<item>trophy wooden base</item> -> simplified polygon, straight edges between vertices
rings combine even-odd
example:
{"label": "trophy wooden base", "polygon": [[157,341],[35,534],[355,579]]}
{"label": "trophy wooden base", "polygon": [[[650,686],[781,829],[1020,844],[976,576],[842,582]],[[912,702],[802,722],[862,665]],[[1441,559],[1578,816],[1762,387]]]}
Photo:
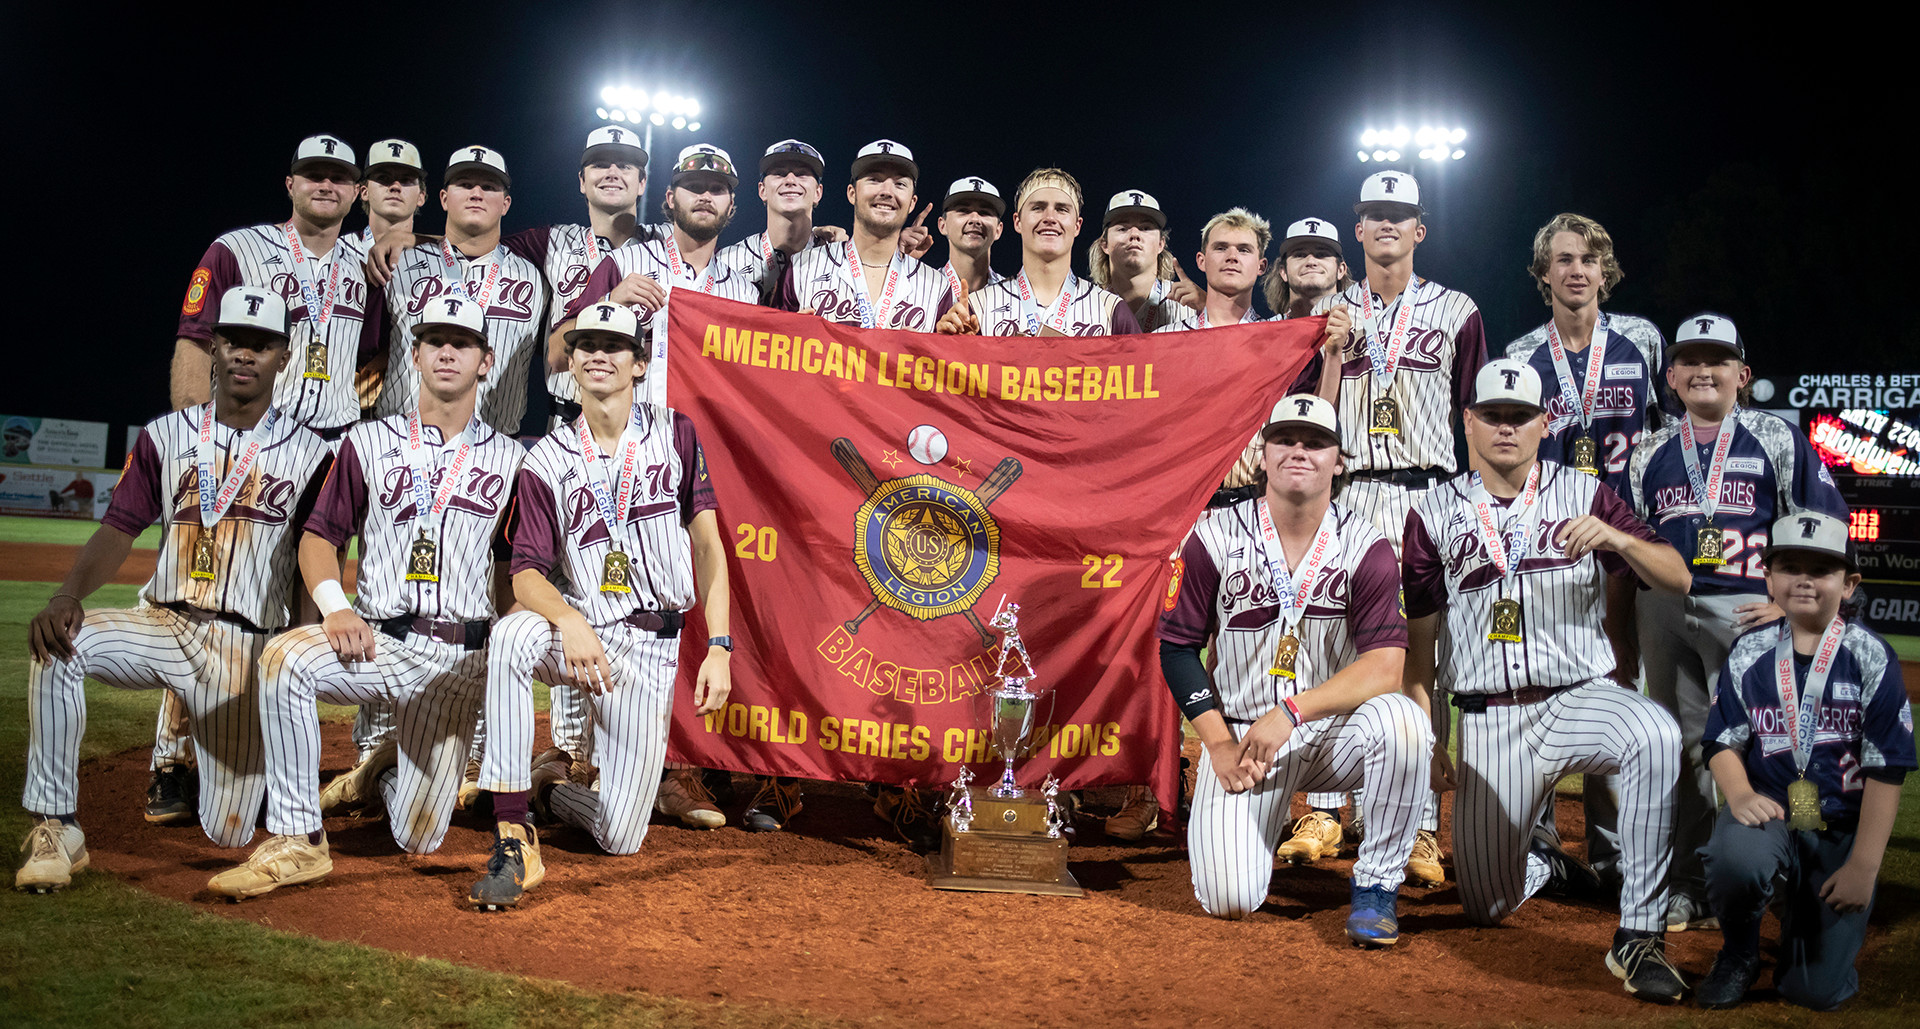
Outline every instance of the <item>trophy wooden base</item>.
{"label": "trophy wooden base", "polygon": [[1030,795],[1006,799],[994,797],[984,788],[971,789],[974,815],[970,831],[956,832],[950,820],[943,821],[941,850],[928,858],[929,884],[938,889],[1081,897],[1085,893],[1067,868],[1068,840],[1046,835],[1046,805],[1043,799]]}

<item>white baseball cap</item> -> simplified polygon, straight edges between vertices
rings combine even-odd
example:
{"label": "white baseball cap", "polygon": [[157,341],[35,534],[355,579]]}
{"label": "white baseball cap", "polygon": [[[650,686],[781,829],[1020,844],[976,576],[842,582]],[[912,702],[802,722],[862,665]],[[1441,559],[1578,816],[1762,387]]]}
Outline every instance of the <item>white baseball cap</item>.
{"label": "white baseball cap", "polygon": [[794,162],[806,165],[817,180],[824,177],[824,159],[816,148],[798,139],[786,139],[771,145],[767,148],[759,162],[759,174],[764,178],[772,166],[782,162]]}
{"label": "white baseball cap", "polygon": [[359,171],[354,150],[340,138],[330,135],[322,134],[305,138],[298,145],[290,167],[292,173],[300,174],[303,168],[318,163],[328,163],[346,167],[357,180]]}
{"label": "white baseball cap", "polygon": [[1855,570],[1856,565],[1850,546],[1848,521],[1812,510],[1788,512],[1773,523],[1768,546],[1763,550],[1763,560],[1769,560],[1780,551],[1804,551],[1837,558],[1845,563],[1849,571]]}
{"label": "white baseball cap", "polygon": [[642,136],[629,127],[607,125],[594,130],[589,134],[581,158],[582,167],[600,162],[632,164],[644,168],[647,164],[649,155],[642,145]]}
{"label": "white baseball cap", "polygon": [[230,288],[222,296],[215,328],[219,330],[232,329],[243,329],[273,337],[285,344],[288,338],[288,313],[283,299],[268,289],[244,285]]}
{"label": "white baseball cap", "polygon": [[1359,202],[1353,207],[1356,214],[1364,214],[1364,209],[1371,205],[1394,205],[1411,210],[1413,214],[1425,214],[1420,205],[1420,194],[1418,182],[1411,174],[1397,171],[1382,171],[1369,176],[1363,183]]}
{"label": "white baseball cap", "polygon": [[1540,378],[1536,371],[1527,364],[1510,358],[1499,358],[1486,363],[1476,376],[1473,397],[1469,407],[1493,404],[1511,404],[1543,409]]}
{"label": "white baseball cap", "polygon": [[1124,190],[1113,195],[1110,199],[1102,227],[1111,226],[1119,215],[1131,213],[1145,214],[1161,231],[1167,227],[1167,217],[1156,199],[1151,194],[1138,190]]}
{"label": "white baseball cap", "polygon": [[1279,255],[1283,258],[1293,249],[1306,244],[1322,244],[1331,246],[1336,254],[1345,259],[1340,233],[1333,223],[1328,220],[1319,218],[1306,218],[1290,223],[1279,249]]}
{"label": "white baseball cap", "polygon": [[1274,405],[1267,423],[1261,431],[1262,440],[1266,439],[1277,429],[1289,426],[1307,426],[1323,431],[1338,444],[1340,437],[1335,409],[1328,401],[1312,393],[1299,393],[1284,397]]}
{"label": "white baseball cap", "polygon": [[485,171],[499,178],[505,188],[511,189],[511,181],[504,157],[496,151],[483,146],[471,145],[456,150],[450,157],[442,185],[451,183],[460,173],[470,171]]}
{"label": "white baseball cap", "polygon": [[1681,348],[1692,345],[1706,344],[1729,350],[1736,357],[1744,361],[1744,345],[1731,319],[1707,311],[1682,320],[1676,332],[1673,341],[1665,350],[1665,357],[1669,362]]}
{"label": "white baseball cap", "polygon": [[395,138],[376,141],[369,149],[369,156],[365,171],[370,174],[374,168],[385,166],[406,167],[420,173],[425,169],[417,147],[406,140]]}
{"label": "white baseball cap", "polygon": [[917,182],[920,177],[920,170],[910,149],[904,145],[888,139],[881,139],[868,144],[859,150],[851,168],[851,177],[856,180],[860,178],[873,166],[890,164],[906,169],[911,179]]}
{"label": "white baseball cap", "polygon": [[601,301],[586,308],[576,317],[575,326],[562,337],[568,345],[573,345],[582,334],[589,332],[604,332],[635,340],[638,335],[638,322],[636,316],[629,306],[608,301]]}
{"label": "white baseball cap", "polygon": [[698,143],[685,147],[680,151],[670,177],[670,182],[675,183],[689,174],[708,173],[718,175],[727,181],[730,188],[737,186],[739,180],[732,159],[726,151],[711,144]]}
{"label": "white baseball cap", "polygon": [[416,342],[427,328],[438,326],[460,330],[472,335],[491,350],[491,345],[485,333],[484,316],[479,304],[464,296],[458,291],[450,291],[438,295],[427,301],[412,331]]}
{"label": "white baseball cap", "polygon": [[997,217],[1004,217],[1006,206],[1003,196],[992,183],[979,176],[958,178],[949,187],[942,208],[943,213],[953,208],[957,203],[968,200],[978,200],[991,207]]}

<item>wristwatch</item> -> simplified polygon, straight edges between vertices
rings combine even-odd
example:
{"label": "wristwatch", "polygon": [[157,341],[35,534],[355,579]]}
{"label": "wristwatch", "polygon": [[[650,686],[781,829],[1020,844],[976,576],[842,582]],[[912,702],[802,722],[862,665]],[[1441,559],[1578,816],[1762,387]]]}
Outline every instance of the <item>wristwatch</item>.
{"label": "wristwatch", "polygon": [[709,647],[721,647],[731,654],[734,650],[734,643],[731,636],[717,636],[709,638]]}

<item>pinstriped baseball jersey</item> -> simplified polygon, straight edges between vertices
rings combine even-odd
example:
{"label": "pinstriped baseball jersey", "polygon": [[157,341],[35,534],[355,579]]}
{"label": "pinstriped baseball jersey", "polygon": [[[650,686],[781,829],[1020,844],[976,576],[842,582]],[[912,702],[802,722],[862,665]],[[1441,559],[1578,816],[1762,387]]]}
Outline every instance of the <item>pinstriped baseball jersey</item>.
{"label": "pinstriped baseball jersey", "polygon": [[1162,297],[1159,301],[1146,303],[1135,314],[1135,320],[1141,332],[1165,331],[1172,327],[1184,325],[1190,329],[1197,319],[1197,313],[1193,309],[1171,297]]}
{"label": "pinstriped baseball jersey", "polygon": [[[194,546],[201,531],[196,460],[199,426],[208,404],[164,415],[147,425],[135,445],[102,522],[134,537],[158,519],[163,536],[156,571],[140,594],[150,604],[183,602],[204,610],[235,615],[266,631],[287,623],[287,602],[296,568],[295,539],[315,500],[329,456],[327,445],[311,431],[284,418],[278,420],[229,509],[214,527],[216,556],[213,580],[190,577]],[[218,452],[213,469],[216,480],[223,479],[236,450],[242,449],[248,434],[215,421],[212,436]]]}
{"label": "pinstriped baseball jersey", "polygon": [[[1521,644],[1489,641],[1494,603],[1503,597],[1501,577],[1483,542],[1471,495],[1471,475],[1458,476],[1422,493],[1407,520],[1403,562],[1408,616],[1421,617],[1445,609],[1445,625],[1453,640],[1454,693],[1468,694],[1504,693],[1526,686],[1568,686],[1604,675],[1615,666],[1613,651],[1600,625],[1605,609],[1604,575],[1632,575],[1626,562],[1610,551],[1594,551],[1571,561],[1556,538],[1570,520],[1590,513],[1628,535],[1651,541],[1658,539],[1620,498],[1592,477],[1551,462],[1542,462],[1534,526],[1505,596],[1521,603]],[[1504,533],[1513,528],[1504,521],[1508,500],[1495,497],[1495,517]]]}
{"label": "pinstriped baseball jersey", "polygon": [[[491,618],[495,607],[491,600],[493,561],[508,557],[497,530],[511,500],[511,489],[525,450],[516,442],[483,426],[463,469],[460,484],[427,532],[436,545],[436,582],[406,579],[411,547],[420,532],[418,504],[412,487],[413,474],[408,455],[408,418],[400,415],[356,425],[346,436],[306,529],[340,548],[357,534],[361,542],[355,612],[372,621],[414,613],[438,621],[477,621]],[[422,425],[423,463],[435,468],[430,489],[438,490],[458,448],[446,446],[437,427]]]}
{"label": "pinstriped baseball jersey", "polygon": [[357,238],[342,236],[325,256],[305,255],[310,284],[324,299],[338,270],[338,286],[332,286],[334,302],[325,324],[325,378],[307,377],[308,348],[314,332],[303,293],[300,268],[296,268],[286,240],[285,223],[271,223],[229,231],[209,246],[195,271],[181,313],[176,335],[210,344],[221,298],[233,286],[252,285],[270,290],[283,298],[290,316],[290,363],[275,382],[274,405],[295,422],[321,431],[342,428],[358,420],[361,408],[353,386],[356,367],[377,350],[384,317],[381,292],[365,282],[365,253]]}
{"label": "pinstriped baseball jersey", "polygon": [[[529,347],[545,351],[543,308],[544,298],[539,271],[530,262],[501,246],[474,259],[455,251],[471,296],[483,291],[492,259],[501,261],[498,280],[485,313],[486,334],[494,354],[494,365],[480,386],[479,414],[484,423],[502,432],[517,433],[526,405],[526,380],[530,368]],[[391,327],[387,335],[392,352],[384,387],[373,409],[376,417],[403,414],[417,405],[418,373],[406,356],[413,340],[413,329],[429,301],[449,288],[443,252],[439,246],[419,246],[404,252],[385,293]]]}
{"label": "pinstriped baseball jersey", "polygon": [[[1604,340],[1600,383],[1594,401],[1591,424],[1586,433],[1595,442],[1600,480],[1626,497],[1625,470],[1632,451],[1651,424],[1651,412],[1655,405],[1650,368],[1638,346],[1624,335],[1595,326],[1595,338]],[[1571,465],[1572,442],[1583,433],[1579,418],[1566,396],[1548,346],[1530,347],[1530,356],[1516,359],[1526,361],[1539,375],[1550,424],[1539,452],[1540,459]],[[1567,361],[1577,395],[1585,388],[1589,350],[1583,348],[1580,352],[1566,351]],[[1509,346],[1508,355],[1513,358],[1518,342]]]}
{"label": "pinstriped baseball jersey", "polygon": [[[1073,336],[1122,335],[1143,332],[1126,301],[1093,283],[1090,278],[1076,277],[1073,283],[1074,295],[1067,307],[1065,334]],[[991,336],[1009,336],[1029,334],[1017,275],[969,295],[969,302],[973,313],[979,320],[981,334]],[[1042,322],[1046,321],[1053,308],[1051,304],[1039,305]]]}
{"label": "pinstriped baseball jersey", "polygon": [[[652,279],[669,289],[702,289],[706,276],[682,260],[682,274],[673,273],[667,249],[663,242],[634,242],[611,253],[594,269],[586,284],[573,298],[561,319],[577,317],[580,311],[608,296],[625,276],[637,273]],[[757,303],[759,296],[758,287],[747,277],[720,260],[716,253],[707,270],[713,274],[712,294],[740,302]],[[640,305],[632,305],[637,313],[645,309]]]}
{"label": "pinstriped baseball jersey", "polygon": [[641,610],[688,610],[697,600],[688,526],[695,515],[716,505],[704,457],[691,420],[673,410],[644,404],[646,430],[638,461],[639,474],[625,528],[632,593],[605,592],[599,589],[607,556],[615,547],[598,507],[579,450],[578,426],[563,426],[540,440],[528,454],[518,475],[511,529],[513,574],[532,568],[547,576],[561,570],[563,596],[595,626],[604,626]]}
{"label": "pinstriped baseball jersey", "polygon": [[[758,289],[763,283],[767,268],[766,246],[768,233],[762,231],[732,245],[720,249],[716,257],[748,280]],[[823,245],[810,238],[802,252]]]}
{"label": "pinstriped baseball jersey", "polygon": [[[1887,642],[1861,624],[1850,621],[1844,629],[1820,705],[1806,777],[1817,785],[1823,819],[1857,819],[1867,771],[1915,770],[1916,757],[1912,716],[1898,658]],[[1749,631],[1735,641],[1724,665],[1706,722],[1704,760],[1723,748],[1741,755],[1751,787],[1786,807],[1788,784],[1798,777],[1791,739],[1776,681],[1775,650],[1784,623],[1776,622]],[[1795,692],[1805,687],[1813,657],[1795,653]]]}
{"label": "pinstriped baseball jersey", "polygon": [[[1163,332],[1186,331],[1200,328],[1200,318],[1201,312],[1193,310],[1182,305],[1177,305],[1180,311],[1171,313],[1170,320],[1149,329],[1145,322],[1141,322],[1144,332]],[[1279,319],[1263,319],[1250,307],[1238,324],[1245,324],[1267,320]],[[1162,306],[1173,302],[1163,301]]]}
{"label": "pinstriped baseball jersey", "polygon": [[[854,275],[847,257],[854,244],[850,241],[809,248],[793,256],[784,280],[775,296],[773,307],[793,311],[811,307],[818,317],[835,323],[861,325],[861,297],[876,309],[882,297],[867,294],[864,276]],[[933,332],[938,319],[952,304],[951,288],[941,271],[917,259],[908,257],[895,262],[904,269],[897,286],[891,307],[878,327]]]}
{"label": "pinstriped baseball jersey", "polygon": [[[1736,433],[1728,451],[1714,524],[1723,530],[1725,565],[1691,565],[1694,594],[1766,593],[1761,557],[1774,521],[1790,511],[1812,509],[1846,520],[1849,511],[1826,469],[1798,429],[1773,414],[1737,408],[1728,420]],[[1631,455],[1627,475],[1634,512],[1651,523],[1656,533],[1690,559],[1695,556],[1698,534],[1705,522],[1682,458],[1679,421],[1647,435]],[[1712,441],[1697,439],[1701,474],[1708,473]]]}
{"label": "pinstriped baseball jersey", "polygon": [[1218,662],[1214,680],[1219,709],[1228,720],[1255,720],[1287,697],[1318,685],[1369,650],[1407,646],[1406,619],[1399,602],[1400,570],[1387,540],[1364,519],[1335,504],[1337,551],[1328,557],[1316,581],[1297,630],[1301,676],[1296,681],[1267,673],[1281,637],[1280,608],[1261,545],[1256,499],[1249,499],[1202,517],[1181,549],[1175,605],[1160,616],[1159,638],[1175,644],[1201,646],[1212,636]]}
{"label": "pinstriped baseball jersey", "polygon": [[[600,260],[616,249],[608,238],[593,235],[590,226],[575,224],[532,227],[504,238],[501,243],[510,251],[541,269],[548,288],[546,315],[542,338],[560,321],[564,320],[568,305],[577,297]],[[563,372],[547,376],[549,394],[561,400],[577,400],[577,384],[569,373]],[[627,243],[656,238],[667,228],[661,225],[635,225],[635,234]],[[589,236],[594,247],[589,249]]]}
{"label": "pinstriped baseball jersey", "polygon": [[[1355,330],[1343,355],[1339,409],[1343,450],[1355,456],[1346,462],[1351,471],[1374,471],[1426,467],[1455,472],[1453,412],[1468,403],[1475,375],[1486,360],[1486,345],[1480,313],[1472,300],[1464,294],[1416,276],[1407,286],[1421,285],[1402,357],[1385,394],[1397,401],[1402,421],[1400,434],[1369,433],[1372,403],[1383,393],[1374,382],[1366,338],[1359,319],[1365,282],[1356,282],[1345,291],[1319,298],[1310,314],[1324,314],[1336,305],[1346,304],[1355,317]],[[1384,333],[1389,332],[1407,290],[1386,307],[1376,292],[1370,301]]]}

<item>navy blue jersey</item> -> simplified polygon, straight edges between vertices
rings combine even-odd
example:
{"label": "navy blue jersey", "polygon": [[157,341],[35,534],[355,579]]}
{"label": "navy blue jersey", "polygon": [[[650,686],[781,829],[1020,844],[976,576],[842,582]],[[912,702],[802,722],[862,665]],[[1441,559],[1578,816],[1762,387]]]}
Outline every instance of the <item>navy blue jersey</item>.
{"label": "navy blue jersey", "polygon": [[[1773,522],[1789,512],[1812,509],[1846,521],[1849,508],[1801,431],[1775,415],[1737,407],[1726,423],[1734,430],[1713,522],[1722,532],[1724,565],[1691,565],[1694,594],[1766,594],[1762,556]],[[1633,510],[1691,562],[1697,551],[1698,533],[1706,522],[1692,489],[1681,452],[1680,421],[1647,434],[1631,456],[1627,476]],[[1711,456],[1711,441],[1698,440],[1701,474],[1706,477]]]}
{"label": "navy blue jersey", "polygon": [[[1913,720],[1897,657],[1885,641],[1860,623],[1847,623],[1821,700],[1807,776],[1818,788],[1824,820],[1857,820],[1865,778],[1876,772],[1904,772],[1916,768]],[[1741,754],[1751,788],[1787,807],[1787,787],[1798,775],[1775,677],[1774,655],[1782,624],[1777,621],[1747,632],[1736,640],[1722,669],[1704,731],[1707,757],[1724,748]],[[1795,654],[1796,691],[1804,686],[1812,657]]]}
{"label": "navy blue jersey", "polygon": [[[1595,336],[1604,335],[1601,381],[1594,403],[1593,420],[1588,433],[1595,442],[1599,479],[1626,500],[1628,492],[1624,479],[1629,457],[1645,434],[1652,397],[1650,373],[1646,357],[1633,341],[1613,330],[1596,327]],[[1582,434],[1579,418],[1569,403],[1554,364],[1550,348],[1544,344],[1534,348],[1527,362],[1539,374],[1549,422],[1548,435],[1542,440],[1539,458],[1571,466],[1572,441]],[[1576,391],[1585,389],[1588,354],[1586,349],[1566,354]]]}

